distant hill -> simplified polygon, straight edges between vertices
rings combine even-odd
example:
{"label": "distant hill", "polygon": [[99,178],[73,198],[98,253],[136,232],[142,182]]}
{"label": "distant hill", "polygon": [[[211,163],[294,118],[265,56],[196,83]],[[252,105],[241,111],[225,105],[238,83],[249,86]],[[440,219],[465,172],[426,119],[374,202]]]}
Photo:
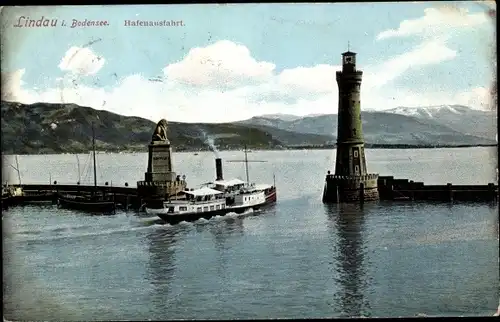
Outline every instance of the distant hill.
{"label": "distant hill", "polygon": [[[61,104],[39,103],[28,105],[20,103],[1,101],[1,119],[2,133],[1,144],[2,152],[8,154],[65,153],[87,152],[91,150],[92,134],[92,121],[95,125],[96,145],[98,150],[114,151],[146,151],[156,124],[149,120],[137,117],[128,117],[101,110],[97,110],[87,107],[71,104]],[[254,149],[284,148],[288,145],[322,145],[332,138],[326,136],[311,134],[300,134],[275,128],[257,128],[239,124],[226,123],[220,124],[188,123],[169,122],[168,129],[168,137],[176,151],[189,150],[208,150],[207,136],[212,137],[218,149],[240,149],[245,144]]]}
{"label": "distant hill", "polygon": [[[20,103],[1,101],[1,119],[2,133],[1,144],[2,152],[8,154],[64,153],[88,152],[91,148],[92,134],[91,123],[95,124],[97,150],[114,151],[146,151],[156,123],[139,117],[129,117],[73,104],[61,104],[39,103],[28,105]],[[337,127],[337,115],[323,115],[302,117],[283,114],[274,114],[231,123],[191,123],[169,122],[168,129],[168,137],[176,151],[199,150],[207,150],[209,146],[207,139],[212,138],[217,148],[222,150],[241,149],[245,144],[251,149],[275,149],[312,146],[317,147],[335,144]],[[385,112],[364,111],[362,115],[364,136],[367,146],[438,146],[479,145],[495,144],[495,134],[491,135],[492,122],[496,133],[496,119],[490,115],[464,107],[452,106],[453,110],[444,108],[440,109],[416,109],[402,108]],[[455,117],[451,113],[459,115]]]}
{"label": "distant hill", "polygon": [[[481,121],[478,115],[463,119],[449,115],[443,111],[434,118],[429,118],[398,114],[394,111],[384,112],[362,111],[362,119],[365,142],[369,144],[392,144],[415,145],[471,145],[494,144],[496,131],[496,117],[493,122],[492,117],[483,115]],[[315,116],[307,116],[290,121],[268,118],[264,116],[258,116],[237,123],[260,128],[264,126],[277,128],[298,133],[316,134],[336,137],[337,131],[337,114],[326,114]],[[490,124],[495,122],[494,133]],[[481,128],[480,131],[472,127]],[[472,120],[476,116],[476,122]]]}

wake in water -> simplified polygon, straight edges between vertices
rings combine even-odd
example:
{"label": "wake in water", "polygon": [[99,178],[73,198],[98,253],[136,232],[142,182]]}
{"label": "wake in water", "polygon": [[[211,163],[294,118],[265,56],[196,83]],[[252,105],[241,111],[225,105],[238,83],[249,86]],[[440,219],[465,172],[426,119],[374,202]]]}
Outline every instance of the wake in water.
{"label": "wake in water", "polygon": [[145,230],[150,228],[152,226],[144,226],[140,227],[125,227],[109,229],[100,229],[98,228],[94,231],[87,232],[83,233],[75,232],[70,229],[64,232],[67,232],[63,234],[51,235],[46,236],[40,234],[35,237],[31,235],[16,234],[15,240],[17,240],[34,242],[39,241],[59,240],[66,239],[77,239],[89,237],[94,237],[106,235],[121,234],[141,230]]}
{"label": "wake in water", "polygon": [[[193,225],[206,224],[218,222],[223,221],[229,219],[240,218],[244,218],[248,216],[253,215],[256,213],[260,212],[260,210],[255,211],[252,209],[248,209],[244,211],[245,212],[239,214],[234,212],[230,212],[224,215],[217,215],[210,218],[211,219],[200,218],[194,221],[190,222],[186,221],[182,221],[177,224],[172,226],[181,225]],[[166,225],[169,225],[167,224],[162,221],[160,221]]]}
{"label": "wake in water", "polygon": [[117,234],[125,234],[129,232],[144,230],[148,229],[152,226],[161,224],[163,222],[158,218],[148,218],[144,219],[127,213],[119,213],[115,215],[107,217],[97,216],[81,216],[78,214],[73,214],[66,216],[57,216],[58,221],[54,222],[52,218],[40,218],[36,225],[25,223],[23,216],[10,216],[6,217],[3,223],[4,229],[4,237],[9,240],[27,242],[36,242],[67,239],[75,239]]}

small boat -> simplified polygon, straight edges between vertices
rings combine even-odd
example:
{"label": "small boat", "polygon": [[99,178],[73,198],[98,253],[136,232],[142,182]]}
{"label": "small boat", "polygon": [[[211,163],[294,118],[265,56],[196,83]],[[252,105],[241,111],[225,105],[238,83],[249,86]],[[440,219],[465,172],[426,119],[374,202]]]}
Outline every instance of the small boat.
{"label": "small boat", "polygon": [[10,205],[17,205],[30,204],[37,205],[50,204],[55,203],[56,199],[56,194],[50,191],[44,192],[32,192],[22,191],[22,194],[18,195],[14,195],[9,198],[11,198]]}
{"label": "small boat", "polygon": [[1,205],[1,209],[4,210],[8,209],[8,208],[11,204],[11,196],[3,191],[2,192]]}
{"label": "small boat", "polygon": [[110,198],[97,192],[97,183],[96,162],[95,139],[94,126],[92,123],[92,147],[93,155],[94,189],[90,195],[84,195],[62,194],[58,195],[58,205],[62,208],[87,211],[94,213],[114,213],[116,209],[116,203]]}
{"label": "small boat", "polygon": [[195,156],[199,155],[197,154],[199,153],[194,153]]}
{"label": "small boat", "polygon": [[101,196],[93,195],[95,196],[78,196],[69,194],[63,195],[58,195],[58,203],[60,207],[68,209],[79,210],[91,212],[104,213],[114,213],[116,209],[116,206],[115,202],[111,200],[107,200]]}
{"label": "small boat", "polygon": [[50,195],[44,194],[26,194],[21,186],[12,186],[6,185],[2,187],[2,209],[7,209],[12,206],[15,206],[27,203],[35,203],[41,200],[47,199],[51,201]]}

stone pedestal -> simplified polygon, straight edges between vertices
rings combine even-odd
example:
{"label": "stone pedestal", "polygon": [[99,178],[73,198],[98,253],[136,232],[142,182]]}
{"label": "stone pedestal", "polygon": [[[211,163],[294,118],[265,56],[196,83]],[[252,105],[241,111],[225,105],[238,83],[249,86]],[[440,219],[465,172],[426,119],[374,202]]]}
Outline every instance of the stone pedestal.
{"label": "stone pedestal", "polygon": [[148,164],[147,171],[145,174],[145,181],[149,182],[156,181],[172,181],[176,180],[176,173],[172,171],[172,151],[171,146],[169,141],[154,141],[148,145]]}
{"label": "stone pedestal", "polygon": [[145,174],[145,180],[137,182],[138,194],[145,199],[167,199],[186,189],[186,182],[176,175],[172,167],[172,151],[170,143],[167,139],[162,141],[152,141],[148,146],[148,162],[147,171]]}

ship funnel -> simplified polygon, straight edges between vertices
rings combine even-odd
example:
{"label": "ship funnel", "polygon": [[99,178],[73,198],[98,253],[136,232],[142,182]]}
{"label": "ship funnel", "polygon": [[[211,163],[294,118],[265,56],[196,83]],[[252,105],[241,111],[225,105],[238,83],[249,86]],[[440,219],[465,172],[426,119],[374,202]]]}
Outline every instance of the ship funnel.
{"label": "ship funnel", "polygon": [[216,171],[216,180],[223,180],[222,162],[221,158],[217,158],[215,159]]}

